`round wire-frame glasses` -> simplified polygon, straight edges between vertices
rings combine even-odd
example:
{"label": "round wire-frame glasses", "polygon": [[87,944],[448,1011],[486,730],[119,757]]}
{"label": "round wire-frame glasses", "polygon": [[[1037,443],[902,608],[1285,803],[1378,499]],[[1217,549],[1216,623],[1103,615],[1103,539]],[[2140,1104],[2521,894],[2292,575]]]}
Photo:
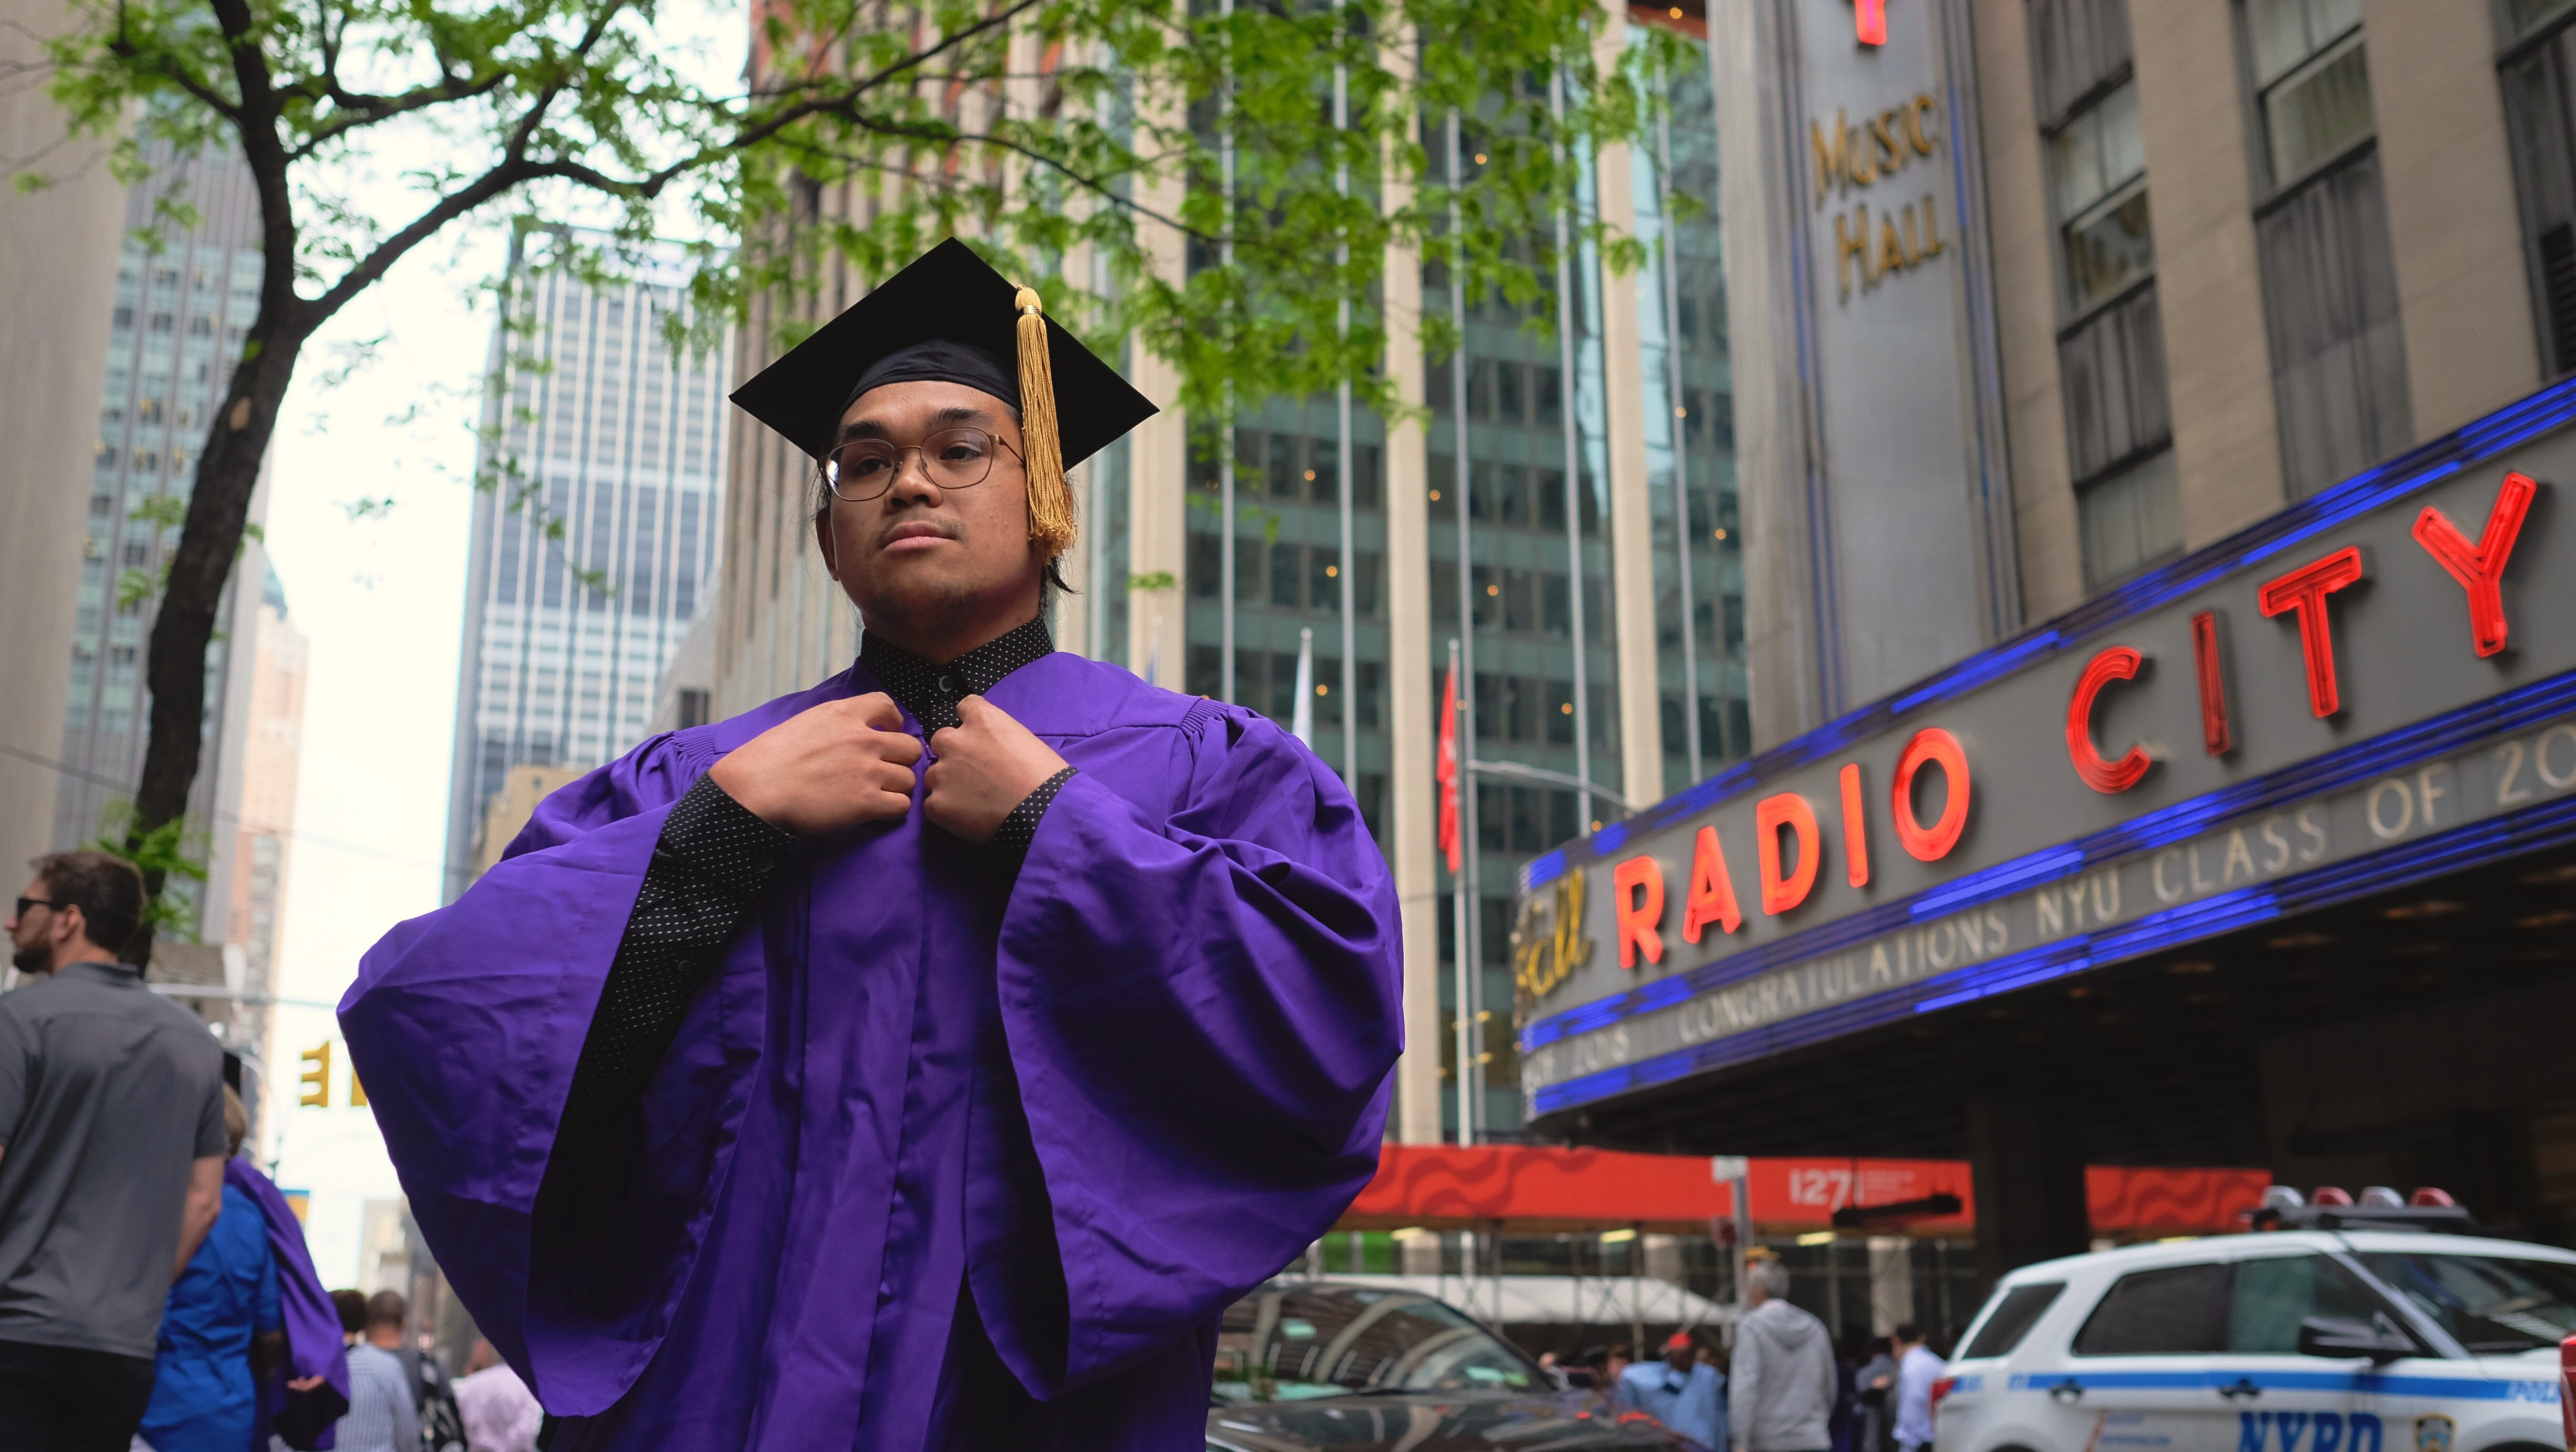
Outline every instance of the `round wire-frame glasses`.
{"label": "round wire-frame glasses", "polygon": [[989,477],[996,456],[1007,452],[1018,458],[1018,452],[998,436],[973,427],[956,427],[931,434],[918,445],[900,446],[879,438],[857,439],[840,444],[817,465],[823,483],[835,498],[852,503],[869,502],[887,493],[900,475],[906,454],[919,454],[923,474],[942,490],[971,488]]}

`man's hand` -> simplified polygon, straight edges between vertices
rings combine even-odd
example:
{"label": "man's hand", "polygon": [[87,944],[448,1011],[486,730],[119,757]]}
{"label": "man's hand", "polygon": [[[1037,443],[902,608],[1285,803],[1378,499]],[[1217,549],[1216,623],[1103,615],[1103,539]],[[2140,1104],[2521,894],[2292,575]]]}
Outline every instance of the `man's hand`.
{"label": "man's hand", "polygon": [[814,706],[760,734],[719,761],[709,772],[715,783],[743,807],[773,825],[797,833],[817,833],[903,817],[910,810],[914,763],[922,756],[921,742],[901,730],[902,713],[887,695],[881,692]]}
{"label": "man's hand", "polygon": [[979,696],[968,695],[958,705],[962,725],[937,731],[929,742],[934,759],[925,777],[924,818],[961,838],[979,844],[988,843],[1009,813],[1068,763],[1003,710]]}

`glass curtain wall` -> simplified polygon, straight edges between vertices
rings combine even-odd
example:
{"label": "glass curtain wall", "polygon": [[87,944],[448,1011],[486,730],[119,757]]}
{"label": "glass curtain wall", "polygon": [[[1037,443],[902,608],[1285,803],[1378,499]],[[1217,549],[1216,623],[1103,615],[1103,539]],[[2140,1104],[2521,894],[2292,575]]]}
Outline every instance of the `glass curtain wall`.
{"label": "glass curtain wall", "polygon": [[[1234,536],[1234,609],[1229,643],[1224,609],[1223,455],[1212,427],[1193,431],[1186,526],[1188,587],[1186,693],[1223,698],[1223,663],[1230,644],[1234,663],[1233,700],[1290,725],[1296,717],[1301,631],[1312,630],[1311,715],[1314,752],[1338,771],[1344,759],[1342,686],[1339,434],[1334,400],[1322,395],[1310,400],[1276,399],[1247,412],[1233,432]],[[1352,414],[1353,599],[1359,780],[1350,785],[1383,851],[1389,751],[1383,698],[1388,635],[1384,591],[1383,422],[1373,412],[1355,407]]]}
{"label": "glass curtain wall", "polygon": [[1718,211],[1718,140],[1705,44],[1692,47],[1692,62],[1666,83],[1667,114],[1652,145],[1633,149],[1636,236],[1647,245],[1651,261],[1638,280],[1644,419],[1654,551],[1658,686],[1665,792],[1680,791],[1751,749],[1743,646],[1745,617],[1729,353]]}
{"label": "glass curtain wall", "polygon": [[[1426,398],[1434,417],[1427,436],[1434,677],[1416,686],[1439,698],[1450,639],[1465,641],[1470,659],[1459,686],[1474,724],[1468,752],[1476,762],[1516,764],[1616,788],[1620,775],[1614,620],[1611,608],[1607,448],[1599,258],[1589,245],[1577,245],[1557,268],[1555,235],[1529,238],[1524,255],[1544,282],[1562,276],[1570,285],[1562,305],[1554,284],[1524,302],[1469,293],[1460,317],[1465,357],[1426,357]],[[1476,973],[1464,1011],[1474,1019],[1479,1140],[1514,1139],[1521,1122],[1507,957],[1513,889],[1521,862],[1591,828],[1605,809],[1572,788],[1480,772],[1475,779]],[[1457,1136],[1458,953],[1454,914],[1441,914],[1445,1127]],[[1594,178],[1587,164],[1565,235],[1576,236],[1596,212]],[[1425,308],[1446,306],[1454,294],[1445,268],[1425,267]],[[1463,130],[1458,176],[1471,184],[1480,164],[1472,123]],[[1446,143],[1430,144],[1435,182],[1449,180]],[[1427,117],[1425,138],[1445,138],[1445,117]],[[1459,521],[1464,508],[1467,544],[1462,573]]]}
{"label": "glass curtain wall", "polygon": [[[1293,727],[1302,689],[1309,709],[1312,749],[1339,773],[1355,765],[1349,786],[1383,852],[1390,746],[1383,698],[1388,646],[1385,593],[1384,420],[1363,407],[1350,409],[1348,500],[1352,517],[1350,560],[1340,549],[1345,442],[1334,395],[1237,400],[1231,424],[1193,422],[1185,514],[1186,646],[1181,689],[1258,710]],[[1193,105],[1193,124],[1211,145],[1221,144],[1226,102],[1222,92]],[[1226,250],[1192,240],[1185,261],[1191,272],[1232,262]],[[1352,668],[1346,689],[1343,642],[1345,571],[1348,577]],[[1191,186],[1237,186],[1229,150],[1221,176],[1192,178]],[[1191,0],[1194,17],[1226,12],[1225,0]],[[1306,631],[1311,631],[1311,672],[1300,687],[1300,659]]]}

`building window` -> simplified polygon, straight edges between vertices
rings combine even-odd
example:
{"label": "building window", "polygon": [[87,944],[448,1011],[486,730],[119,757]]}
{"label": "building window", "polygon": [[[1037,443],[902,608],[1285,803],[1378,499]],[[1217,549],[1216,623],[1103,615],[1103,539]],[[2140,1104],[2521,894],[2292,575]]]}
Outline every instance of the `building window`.
{"label": "building window", "polygon": [[2396,452],[2411,440],[2412,424],[2393,264],[2374,131],[2359,0],[2245,0],[2244,19],[2271,195],[2256,211],[2256,229],[2285,479],[2291,497],[2303,497]]}
{"label": "building window", "polygon": [[2067,121],[2052,139],[2052,165],[2070,307],[2079,314],[2146,278],[2153,268],[2143,147],[2134,82],[2122,84]]}
{"label": "building window", "polygon": [[2288,185],[2366,139],[2373,133],[2373,111],[2363,43],[2360,0],[2248,0],[2245,13],[2257,89],[2257,105],[2274,186]]}
{"label": "building window", "polygon": [[2514,31],[2500,66],[2508,136],[2515,166],[2538,334],[2545,368],[2553,378],[2576,370],[2576,106],[2570,103],[2576,96],[2576,7],[2563,0],[2515,0],[2510,8]]}
{"label": "building window", "polygon": [[2181,550],[2183,544],[2157,296],[2147,170],[2125,0],[2031,0],[2028,7],[2038,107],[2047,155],[2062,277],[2059,341],[2061,388],[2087,590],[2099,591]]}

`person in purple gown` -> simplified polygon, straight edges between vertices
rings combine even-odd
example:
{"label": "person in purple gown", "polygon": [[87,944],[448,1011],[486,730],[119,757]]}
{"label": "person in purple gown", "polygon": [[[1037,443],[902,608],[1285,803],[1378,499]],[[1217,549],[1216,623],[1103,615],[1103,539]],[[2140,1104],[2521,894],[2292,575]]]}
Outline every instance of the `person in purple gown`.
{"label": "person in purple gown", "polygon": [[419,1225],[469,1311],[556,1419],[551,1449],[1200,1449],[1220,1313],[1328,1228],[1373,1173],[1399,1041],[1399,919],[1387,869],[1343,782],[1272,720],[1052,649],[1041,610],[1073,523],[1063,472],[1154,412],[1117,375],[953,239],[917,261],[735,393],[736,402],[816,460],[816,545],[865,625],[858,661],[809,689],[712,725],[661,735],[550,796],[502,860],[449,907],[395,927],[366,957],[340,1018]]}

